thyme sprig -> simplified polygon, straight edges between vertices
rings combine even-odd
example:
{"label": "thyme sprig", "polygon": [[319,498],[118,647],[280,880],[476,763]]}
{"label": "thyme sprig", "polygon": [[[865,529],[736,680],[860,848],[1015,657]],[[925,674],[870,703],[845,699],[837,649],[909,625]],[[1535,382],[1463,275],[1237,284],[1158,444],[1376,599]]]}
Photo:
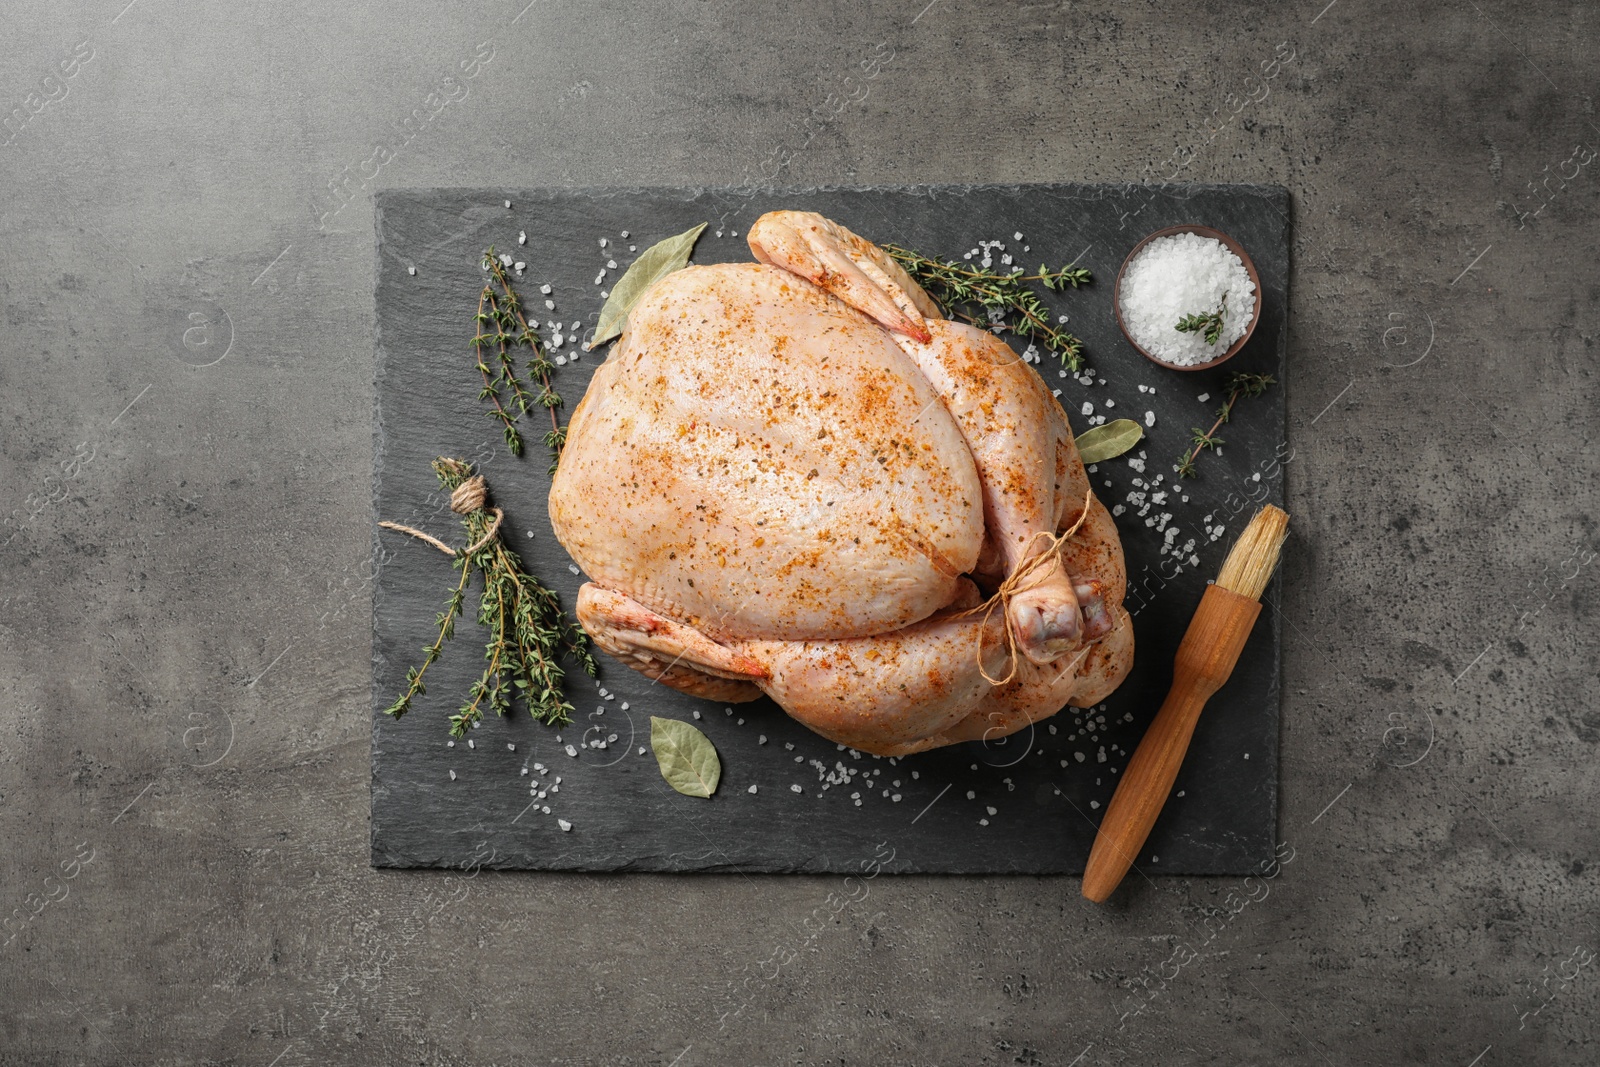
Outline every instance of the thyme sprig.
{"label": "thyme sprig", "polygon": [[[598,671],[586,632],[563,612],[557,595],[524,569],[519,558],[507,548],[493,524],[498,521],[490,510],[481,507],[462,516],[473,552],[458,551],[452,564],[462,576],[435,621],[438,636],[424,650],[424,663],[407,671],[405,691],[385,712],[397,719],[406,713],[415,697],[425,694],[424,672],[439,658],[444,644],[454,636],[455,618],[462,613],[466,590],[475,568],[484,581],[476,618],[490,632],[484,655],[488,665],[469,689],[468,698],[449,719],[451,736],[459,738],[480,721],[487,707],[503,717],[511,710],[513,698],[521,698],[534,718],[551,726],[570,722],[574,707],[564,699],[564,656],[570,657],[592,677]],[[438,458],[432,466],[443,488],[454,491],[474,475],[471,465],[460,459]]]}
{"label": "thyme sprig", "polygon": [[[479,398],[491,400],[490,417],[502,422],[507,446],[514,455],[521,456],[525,445],[515,420],[537,405],[548,410],[552,427],[542,438],[551,455],[550,473],[554,473],[567,437],[555,410],[564,402],[551,385],[550,376],[555,369],[536,331],[530,328],[520,301],[492,245],[483,255],[482,266],[491,276],[480,295],[476,335],[472,341],[485,384]],[[534,396],[516,375],[515,348],[527,346],[532,354],[527,363],[527,369],[538,381],[540,389]],[[517,417],[507,413],[502,403],[502,389],[509,395],[509,403],[517,410]],[[491,368],[483,353],[486,347],[491,349],[498,366]]]}
{"label": "thyme sprig", "polygon": [[1223,313],[1225,309],[1226,295],[1224,294],[1221,307],[1211,312],[1202,314],[1196,313],[1181,317],[1175,327],[1178,332],[1203,332],[1204,341],[1210,345],[1216,345],[1223,327]]}
{"label": "thyme sprig", "polygon": [[928,293],[931,298],[958,319],[987,330],[1002,329],[1044,346],[1056,355],[1068,370],[1080,370],[1083,360],[1083,342],[1063,327],[1028,283],[1036,282],[1057,293],[1092,281],[1090,270],[1069,266],[1053,271],[1041,264],[1037,274],[1027,274],[1021,266],[1004,273],[955,261],[936,259],[894,244],[882,246]]}
{"label": "thyme sprig", "polygon": [[1192,446],[1179,460],[1174,469],[1181,478],[1191,478],[1196,476],[1196,461],[1201,452],[1207,449],[1215,449],[1226,442],[1216,435],[1216,431],[1230,420],[1234,407],[1238,400],[1263,394],[1276,380],[1268,374],[1234,373],[1225,384],[1226,400],[1218,410],[1216,420],[1208,431],[1196,427],[1192,428]]}

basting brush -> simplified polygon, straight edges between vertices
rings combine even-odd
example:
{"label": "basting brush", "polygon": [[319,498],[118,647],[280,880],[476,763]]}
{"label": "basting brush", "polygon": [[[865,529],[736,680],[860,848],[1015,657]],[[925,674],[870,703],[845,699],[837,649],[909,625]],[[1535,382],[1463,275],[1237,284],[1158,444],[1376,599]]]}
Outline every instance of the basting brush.
{"label": "basting brush", "polygon": [[1091,901],[1104,902],[1122,880],[1146,840],[1171,791],[1205,702],[1229,679],[1261,609],[1259,599],[1277,565],[1287,531],[1288,515],[1270,504],[1256,514],[1230,552],[1215,583],[1208,586],[1177,652],[1172,687],[1124,772],[1096,836],[1083,879],[1082,894]]}

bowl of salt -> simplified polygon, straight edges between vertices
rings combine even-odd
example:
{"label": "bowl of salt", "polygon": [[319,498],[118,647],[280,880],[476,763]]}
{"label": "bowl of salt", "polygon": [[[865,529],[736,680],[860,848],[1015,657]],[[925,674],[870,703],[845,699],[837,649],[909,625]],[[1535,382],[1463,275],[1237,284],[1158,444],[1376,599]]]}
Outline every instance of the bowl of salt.
{"label": "bowl of salt", "polygon": [[1178,371],[1212,370],[1244,348],[1260,319],[1259,277],[1251,258],[1237,241],[1219,230],[1192,224],[1163,228],[1148,235],[1132,248],[1119,271],[1114,292],[1114,307],[1119,327],[1136,350],[1156,364]]}

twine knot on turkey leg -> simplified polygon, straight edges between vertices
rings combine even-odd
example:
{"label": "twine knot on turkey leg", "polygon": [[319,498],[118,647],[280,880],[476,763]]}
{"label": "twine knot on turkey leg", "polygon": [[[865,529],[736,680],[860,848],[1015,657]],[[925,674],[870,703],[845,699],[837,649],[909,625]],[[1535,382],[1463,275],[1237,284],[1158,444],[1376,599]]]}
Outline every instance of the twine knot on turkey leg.
{"label": "twine knot on turkey leg", "polygon": [[[1087,494],[1081,514],[1069,529],[1058,534],[1038,530],[1028,542],[1028,556],[1000,585],[995,594],[982,604],[962,614],[983,614],[984,629],[980,631],[976,649],[977,665],[981,676],[993,686],[1005,685],[1016,677],[1019,667],[1019,638],[1010,605],[1013,598],[1040,585],[1062,561],[1062,548],[1081,528],[1088,518],[1090,498]],[[1002,613],[1006,637],[1008,670],[1003,678],[995,678],[989,675],[983,664],[983,636],[992,613],[998,608]],[[1042,550],[1033,553],[1033,546],[1042,537],[1046,542]]]}

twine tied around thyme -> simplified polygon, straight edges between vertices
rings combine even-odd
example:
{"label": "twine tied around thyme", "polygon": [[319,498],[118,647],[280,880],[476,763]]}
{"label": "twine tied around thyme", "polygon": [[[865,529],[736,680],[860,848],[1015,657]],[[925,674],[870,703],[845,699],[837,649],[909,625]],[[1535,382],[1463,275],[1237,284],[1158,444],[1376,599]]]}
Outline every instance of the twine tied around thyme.
{"label": "twine tied around thyme", "polygon": [[[445,554],[452,556],[471,556],[490,543],[497,534],[504,517],[504,511],[497,507],[487,509],[494,515],[492,523],[480,539],[469,547],[459,550],[453,549],[440,540],[416,528],[389,521],[379,521],[378,526],[401,532],[426,542]],[[484,509],[487,502],[487,484],[482,475],[473,475],[458,486],[451,492],[450,507],[454,513],[465,516]]]}
{"label": "twine tied around thyme", "polygon": [[474,572],[480,573],[483,584],[475,620],[486,632],[485,669],[468,690],[467,699],[449,719],[451,736],[459,738],[480,722],[486,708],[505,716],[516,698],[523,700],[533,717],[551,726],[571,722],[573,707],[564,697],[564,657],[569,657],[592,676],[598,672],[586,632],[562,610],[558,596],[528,571],[500,535],[505,513],[489,504],[489,487],[466,461],[440,456],[432,465],[442,487],[450,491],[450,509],[461,517],[473,544],[458,551],[420,530],[387,520],[380,525],[423,541],[449,556],[460,577],[435,621],[437,638],[424,648],[424,662],[407,670],[405,690],[385,713],[397,719],[406,713],[413,699],[426,693],[424,676],[454,633],[454,620],[463,613],[465,595]]}
{"label": "twine tied around thyme", "polygon": [[[1052,534],[1047,531],[1036,531],[1028,541],[1029,551],[1040,538],[1045,538],[1046,544],[1040,551],[1030,556],[1009,576],[1002,582],[996,592],[983,603],[959,614],[964,616],[982,613],[983,619],[979,632],[975,655],[979,674],[992,686],[1005,685],[1014,679],[1019,669],[1018,639],[1008,608],[1012,598],[1037,586],[1042,582],[1060,559],[1063,546],[1076,535],[1088,518],[1093,489],[1086,492],[1082,513],[1069,529],[1058,534]],[[1009,668],[1004,678],[996,679],[988,674],[983,663],[984,640],[992,613],[998,608],[1002,611]]]}

